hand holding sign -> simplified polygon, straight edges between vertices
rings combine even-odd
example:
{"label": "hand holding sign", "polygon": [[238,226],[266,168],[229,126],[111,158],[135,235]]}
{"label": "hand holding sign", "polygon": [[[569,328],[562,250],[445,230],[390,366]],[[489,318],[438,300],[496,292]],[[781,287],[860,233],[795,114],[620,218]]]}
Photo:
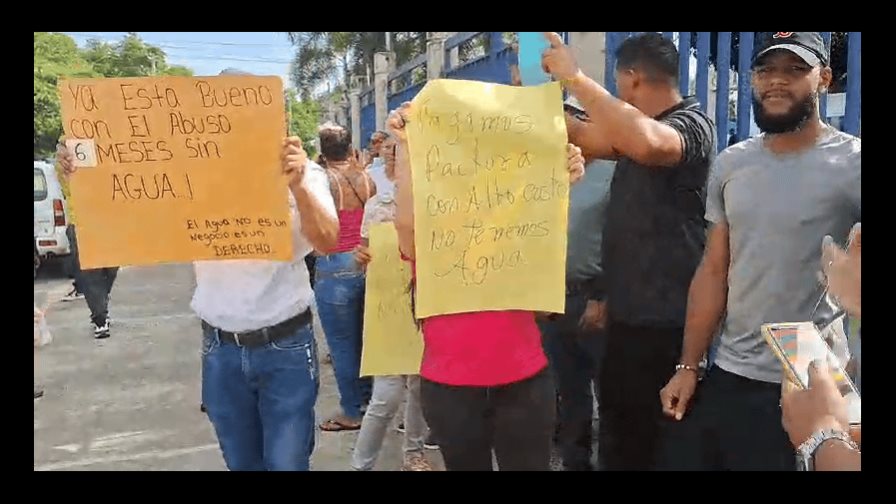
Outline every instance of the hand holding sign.
{"label": "hand holding sign", "polygon": [[409,102],[405,102],[397,109],[392,111],[388,117],[386,122],[386,126],[390,133],[399,141],[403,143],[407,143],[407,137],[406,126],[410,115],[411,103]]}
{"label": "hand holding sign", "polygon": [[572,144],[567,144],[567,168],[570,175],[570,184],[574,184],[580,181],[584,175],[584,167],[585,161],[580,148]]}
{"label": "hand holding sign", "polygon": [[77,169],[75,165],[74,156],[71,149],[68,146],[68,140],[64,138],[61,138],[57,146],[56,160],[63,170],[67,177],[72,175]]}
{"label": "hand holding sign", "polygon": [[289,184],[291,188],[300,186],[304,177],[305,168],[308,161],[308,157],[306,152],[303,148],[301,138],[297,137],[289,137],[284,140],[284,144],[283,151],[281,155],[281,161],[284,174],[288,176]]}

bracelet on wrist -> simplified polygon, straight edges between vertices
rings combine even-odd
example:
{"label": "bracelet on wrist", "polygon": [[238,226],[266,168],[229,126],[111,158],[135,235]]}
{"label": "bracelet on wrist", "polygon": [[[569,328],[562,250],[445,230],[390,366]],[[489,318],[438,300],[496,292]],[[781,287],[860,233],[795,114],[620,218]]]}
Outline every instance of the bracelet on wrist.
{"label": "bracelet on wrist", "polygon": [[573,84],[584,76],[580,69],[574,76],[566,79],[561,80],[561,85],[564,87],[568,87],[572,84]]}
{"label": "bracelet on wrist", "polygon": [[675,366],[675,370],[678,371],[685,370],[690,371],[694,373],[699,376],[700,374],[700,369],[697,367],[682,363],[680,363]]}

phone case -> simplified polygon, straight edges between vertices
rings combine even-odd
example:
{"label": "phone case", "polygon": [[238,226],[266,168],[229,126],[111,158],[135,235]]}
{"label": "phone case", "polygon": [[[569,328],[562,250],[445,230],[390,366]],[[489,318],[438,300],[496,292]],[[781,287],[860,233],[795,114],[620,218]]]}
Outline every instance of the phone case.
{"label": "phone case", "polygon": [[[846,371],[849,357],[848,353],[838,356],[830,346],[840,347],[835,341],[828,343],[820,330],[811,322],[800,322],[798,323],[778,323],[762,325],[762,334],[783,365],[786,379],[783,385],[785,393],[790,386],[802,389],[808,388],[808,371],[810,363],[816,360],[822,360],[827,362],[833,377],[842,395],[847,399],[849,424],[861,424],[861,403],[860,394]],[[829,338],[834,338],[834,334],[826,330]]]}

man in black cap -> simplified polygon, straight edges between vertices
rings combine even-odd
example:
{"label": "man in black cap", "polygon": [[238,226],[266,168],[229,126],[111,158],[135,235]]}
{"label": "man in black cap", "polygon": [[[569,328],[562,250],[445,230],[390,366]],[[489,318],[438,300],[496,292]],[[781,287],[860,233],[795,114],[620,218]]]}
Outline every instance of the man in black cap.
{"label": "man in black cap", "polygon": [[[816,279],[822,252],[816,244],[829,234],[842,243],[861,216],[861,140],[824,124],[819,116],[818,99],[831,83],[828,51],[818,32],[777,32],[760,35],[755,47],[752,66],[753,110],[761,135],[736,144],[719,154],[711,170],[707,187],[706,220],[711,223],[704,256],[691,284],[681,359],[676,373],[660,394],[663,410],[670,418],[660,467],[667,469],[700,470],[793,470],[796,466],[794,450],[781,423],[782,366],[759,332],[764,323],[810,321],[824,327],[836,317],[836,308],[823,300],[824,288]],[[715,363],[699,387],[696,369],[722,323]],[[836,442],[835,434],[818,432],[819,438]]]}

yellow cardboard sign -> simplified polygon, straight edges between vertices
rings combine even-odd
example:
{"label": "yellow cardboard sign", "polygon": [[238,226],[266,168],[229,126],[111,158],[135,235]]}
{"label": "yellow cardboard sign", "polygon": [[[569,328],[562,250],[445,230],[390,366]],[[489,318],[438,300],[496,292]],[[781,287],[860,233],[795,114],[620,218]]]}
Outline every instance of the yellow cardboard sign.
{"label": "yellow cardboard sign", "polygon": [[396,231],[392,223],[381,223],[370,227],[369,246],[372,259],[367,268],[361,376],[419,374],[423,350],[422,336],[418,330],[412,314],[409,287],[412,276],[410,265],[400,258]]}
{"label": "yellow cardboard sign", "polygon": [[487,83],[444,79],[429,82],[413,101],[408,130],[413,179],[417,272],[417,317],[424,318],[433,315],[476,311],[517,309],[563,313],[565,302],[565,272],[569,179],[566,164],[567,137],[559,83],[528,87],[514,87]]}
{"label": "yellow cardboard sign", "polygon": [[282,83],[278,77],[222,76],[218,77],[161,77],[69,80],[59,82],[64,132],[80,168],[70,181],[72,199],[77,211],[79,255],[82,268],[223,259],[258,259],[289,260],[292,256],[288,194],[279,159],[285,131],[285,113]]}

